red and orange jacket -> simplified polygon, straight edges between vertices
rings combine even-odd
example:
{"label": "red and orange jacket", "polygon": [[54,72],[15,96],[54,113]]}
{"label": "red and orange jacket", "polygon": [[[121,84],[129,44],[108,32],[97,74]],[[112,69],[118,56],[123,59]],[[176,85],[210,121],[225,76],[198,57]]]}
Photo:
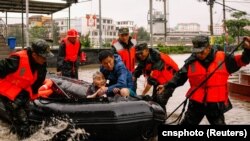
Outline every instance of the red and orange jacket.
{"label": "red and orange jacket", "polygon": [[115,41],[112,46],[114,47],[116,51],[114,52],[116,52],[120,55],[122,60],[126,67],[130,72],[134,72],[135,67],[135,63],[136,59],[135,56],[136,52],[135,50],[136,40],[134,39],[130,39],[129,42],[131,42],[133,45],[131,47],[125,48],[124,45],[119,42],[120,41]]}
{"label": "red and orange jacket", "polygon": [[142,74],[144,74],[148,79],[148,83],[151,85],[155,85],[164,84],[171,80],[175,72],[176,72],[179,70],[178,66],[167,54],[161,53],[154,49],[149,49],[149,55],[147,59],[143,61],[139,61],[139,63],[133,75],[137,78]]}
{"label": "red and orange jacket", "polygon": [[[227,71],[225,63],[223,63],[221,67],[217,70],[215,72],[211,77],[205,84],[205,85],[201,87],[194,92],[190,98],[191,99],[200,103],[207,102],[222,102],[227,101],[228,97],[227,86],[227,82],[229,75]],[[190,92],[198,86],[210,73],[214,71],[216,67],[218,67],[222,61],[223,62],[225,58],[225,56],[224,52],[217,52],[214,59],[206,70],[198,61],[196,61],[189,65],[188,70],[187,77],[188,75],[190,86],[191,86],[188,92],[187,91],[187,96],[188,96]]]}
{"label": "red and orange jacket", "polygon": [[76,40],[75,44],[73,44],[70,42],[69,42],[67,38],[64,38],[63,40],[65,44],[65,56],[64,60],[67,61],[75,62],[77,60],[79,52],[80,47],[80,43],[79,40]]}
{"label": "red and orange jacket", "polygon": [[0,86],[1,84],[0,90],[0,94],[7,97],[11,100],[14,101],[16,97],[23,89],[30,93],[30,97],[31,99],[35,99],[37,96],[33,94],[31,86],[37,79],[37,72],[36,72],[33,74],[31,69],[30,66],[28,55],[26,50],[22,50],[24,51],[20,51],[13,54],[12,55],[18,56],[20,57],[18,69],[13,73],[11,73],[4,78],[2,79],[0,79]]}

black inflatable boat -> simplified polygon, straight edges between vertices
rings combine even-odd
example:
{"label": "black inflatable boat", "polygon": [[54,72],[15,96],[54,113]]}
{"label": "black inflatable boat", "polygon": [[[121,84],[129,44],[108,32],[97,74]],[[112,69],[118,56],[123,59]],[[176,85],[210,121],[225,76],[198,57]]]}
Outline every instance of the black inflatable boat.
{"label": "black inflatable boat", "polygon": [[[112,98],[97,98],[91,99],[81,98],[77,100],[75,99],[70,99],[56,94],[48,99],[38,99],[30,103],[30,120],[34,123],[40,123],[44,120],[51,118],[49,117],[63,116],[67,115],[75,125],[77,127],[83,128],[90,134],[90,138],[97,140],[129,140],[134,139],[140,137],[145,138],[149,138],[155,136],[157,132],[157,126],[165,122],[165,113],[163,109],[156,103],[150,101],[138,100],[141,98],[131,98],[133,97],[125,98],[118,97]],[[0,114],[4,114],[4,108],[0,103]],[[69,82],[68,80],[63,80],[62,82],[66,81]]]}

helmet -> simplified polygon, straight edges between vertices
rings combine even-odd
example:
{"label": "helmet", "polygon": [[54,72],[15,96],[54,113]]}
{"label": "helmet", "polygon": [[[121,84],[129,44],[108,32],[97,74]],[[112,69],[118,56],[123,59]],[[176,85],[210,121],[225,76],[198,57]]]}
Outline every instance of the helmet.
{"label": "helmet", "polygon": [[54,55],[50,50],[50,46],[49,45],[45,40],[41,39],[35,39],[37,40],[33,41],[31,47],[32,51],[41,56],[46,58],[51,57],[55,56]]}

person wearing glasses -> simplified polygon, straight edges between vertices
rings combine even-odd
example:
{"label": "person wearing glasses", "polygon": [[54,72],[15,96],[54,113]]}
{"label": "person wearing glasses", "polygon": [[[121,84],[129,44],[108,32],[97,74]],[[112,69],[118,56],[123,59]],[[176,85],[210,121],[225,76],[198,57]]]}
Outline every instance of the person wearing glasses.
{"label": "person wearing glasses", "polygon": [[147,43],[142,43],[137,45],[136,46],[136,56],[139,62],[133,74],[134,79],[135,81],[137,77],[138,79],[142,74],[147,78],[147,82],[145,87],[142,93],[143,96],[147,94],[151,87],[153,86],[153,92],[152,96],[153,100],[154,101],[158,103],[162,106],[165,111],[166,109],[165,107],[168,99],[167,98],[163,99],[162,97],[158,97],[156,93],[157,91],[156,89],[158,85],[161,85],[168,82],[168,81],[172,79],[173,75],[179,70],[177,65],[173,59],[166,54],[162,53],[155,49],[151,48],[148,47]]}
{"label": "person wearing glasses", "polygon": [[[205,35],[199,35],[194,37],[192,41],[193,45],[192,53],[190,57],[186,60],[184,65],[174,76],[169,82],[165,84],[158,87],[158,93],[164,97],[170,97],[172,93],[176,87],[181,86],[189,79],[190,87],[186,95],[188,99],[188,108],[183,119],[180,124],[183,125],[198,125],[205,115],[208,121],[211,125],[226,125],[225,120],[224,113],[231,109],[232,106],[229,100],[227,87],[227,83],[229,75],[239,70],[243,66],[249,64],[250,60],[250,46],[246,44],[243,47],[244,49],[241,55],[228,54],[221,51],[218,51],[211,46],[209,41],[209,37]],[[205,80],[210,74],[211,76],[206,82]],[[204,83],[203,85],[200,84]],[[200,87],[197,86],[201,85]]]}

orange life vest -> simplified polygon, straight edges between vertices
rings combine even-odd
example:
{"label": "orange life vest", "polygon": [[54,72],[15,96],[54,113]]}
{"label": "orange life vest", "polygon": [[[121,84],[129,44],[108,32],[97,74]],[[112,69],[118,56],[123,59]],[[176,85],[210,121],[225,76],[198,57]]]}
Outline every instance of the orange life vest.
{"label": "orange life vest", "polygon": [[[117,53],[120,55],[122,60],[126,67],[130,72],[134,72],[135,68],[135,55],[136,53],[135,46],[132,47],[128,49],[123,48],[123,46],[119,43],[121,42],[116,41],[113,45],[116,49]],[[134,45],[136,44],[136,40],[135,39],[131,39],[131,41],[133,44]]]}
{"label": "orange life vest", "polygon": [[[226,68],[225,63],[223,63],[223,65],[217,70],[215,72],[207,82],[193,93],[190,99],[201,103],[206,102],[225,102],[228,100],[227,83],[227,79],[228,81],[229,74]],[[207,70],[197,61],[196,61],[189,65],[188,70],[188,74],[189,82],[191,87],[188,91],[186,96],[188,96],[190,92],[200,84],[210,73],[214,71],[217,66],[225,59],[225,54],[224,52],[218,51],[215,56],[214,60],[211,63]]]}
{"label": "orange life vest", "polygon": [[69,39],[65,38],[63,40],[65,44],[65,56],[64,60],[67,61],[75,62],[77,60],[78,54],[80,47],[80,43],[78,39],[76,40],[75,44],[73,44],[69,41],[67,40]]}
{"label": "orange life vest", "polygon": [[[163,69],[161,70],[156,69],[152,70],[151,71],[152,64],[147,64],[145,68],[145,72],[150,72],[150,77],[154,78],[159,84],[164,84],[168,82],[170,80],[171,80],[175,72],[177,72],[179,69],[177,64],[166,54],[160,53],[161,60],[165,63],[163,64],[165,64]],[[145,73],[146,75],[148,74],[146,73]]]}
{"label": "orange life vest", "polygon": [[30,93],[30,97],[32,100],[36,98],[36,95],[33,95],[32,91],[31,86],[37,79],[37,73],[36,71],[33,75],[30,66],[29,59],[27,54],[27,50],[23,50],[12,54],[12,55],[19,56],[20,58],[19,62],[19,66],[16,72],[12,73],[8,75],[3,79],[0,79],[0,94],[7,97],[11,100],[14,101],[16,97],[20,92],[23,89]]}

